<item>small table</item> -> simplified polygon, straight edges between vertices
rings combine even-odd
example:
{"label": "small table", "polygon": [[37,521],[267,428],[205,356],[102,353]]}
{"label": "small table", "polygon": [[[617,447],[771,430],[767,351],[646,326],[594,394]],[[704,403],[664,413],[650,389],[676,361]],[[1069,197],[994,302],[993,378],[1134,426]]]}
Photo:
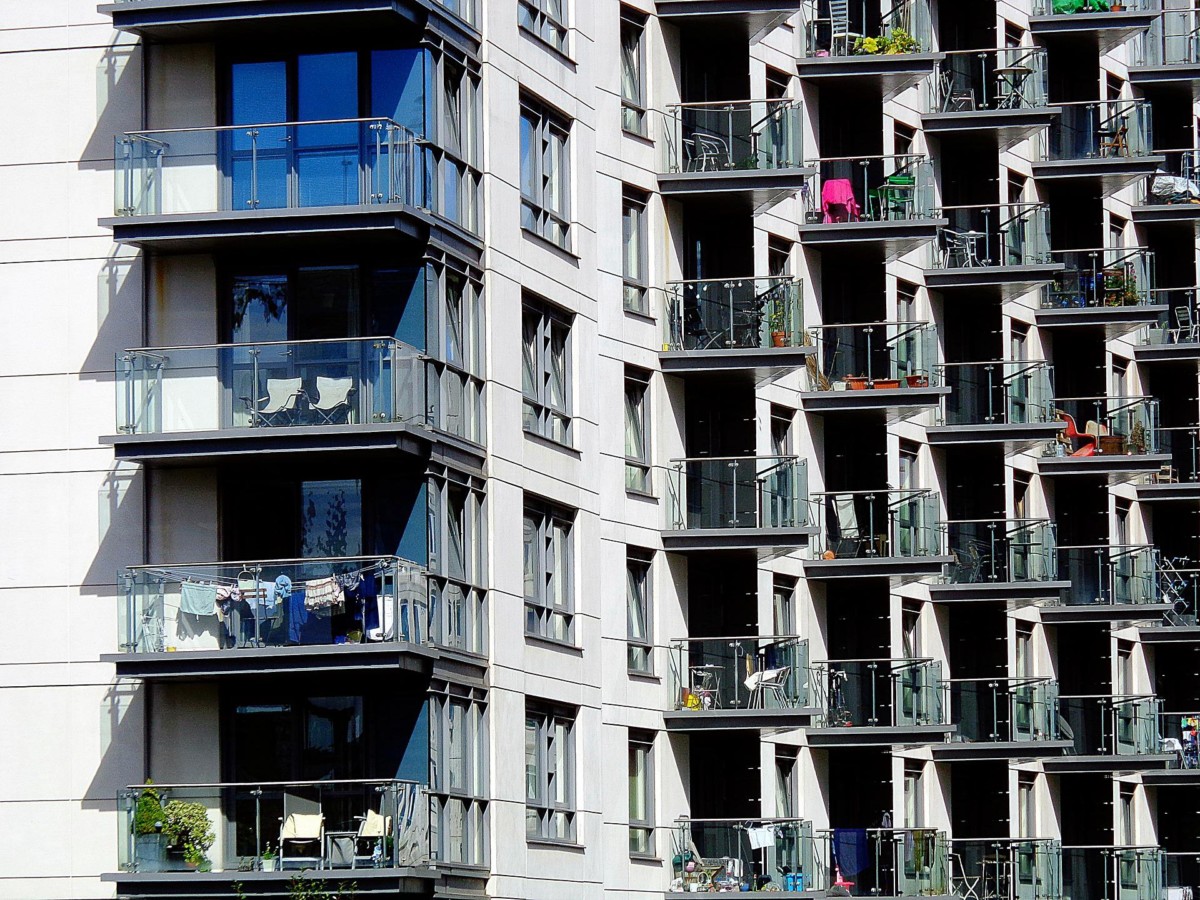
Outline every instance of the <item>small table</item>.
{"label": "small table", "polygon": [[[997,109],[1017,109],[1022,107],[1026,101],[1023,92],[1024,85],[1029,77],[1033,74],[1033,70],[1028,66],[1017,64],[995,68],[995,73],[1001,88],[1001,95],[998,99]],[[1008,87],[1007,93],[1002,89]]]}
{"label": "small table", "polygon": [[327,868],[350,868],[354,866],[355,847],[357,836],[357,831],[325,831],[325,859]]}

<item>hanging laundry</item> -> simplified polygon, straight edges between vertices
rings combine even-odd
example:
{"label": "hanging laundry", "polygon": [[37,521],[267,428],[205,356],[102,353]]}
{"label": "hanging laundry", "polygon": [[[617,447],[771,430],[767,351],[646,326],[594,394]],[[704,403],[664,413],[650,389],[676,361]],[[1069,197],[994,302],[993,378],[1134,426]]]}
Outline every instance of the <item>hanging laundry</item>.
{"label": "hanging laundry", "polygon": [[276,579],[272,589],[268,590],[266,597],[265,604],[266,609],[269,613],[273,612],[276,606],[287,602],[291,596],[292,590],[292,581],[287,575],[280,575]]}
{"label": "hanging laundry", "polygon": [[180,609],[182,613],[198,616],[210,616],[214,614],[217,597],[217,589],[215,585],[185,581],[181,584]]}
{"label": "hanging laundry", "polygon": [[344,591],[337,578],[333,577],[326,578],[309,581],[306,586],[306,606],[308,610],[330,609],[334,612],[342,612],[344,608]]}

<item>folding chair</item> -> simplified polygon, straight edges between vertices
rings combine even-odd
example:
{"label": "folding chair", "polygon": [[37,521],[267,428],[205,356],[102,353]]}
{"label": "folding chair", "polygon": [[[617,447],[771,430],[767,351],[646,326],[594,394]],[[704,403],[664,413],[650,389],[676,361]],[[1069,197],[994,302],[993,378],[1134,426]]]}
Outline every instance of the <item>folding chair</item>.
{"label": "folding chair", "polygon": [[335,424],[335,420],[340,416],[344,416],[343,422],[349,425],[352,406],[350,398],[357,390],[352,377],[336,378],[317,376],[315,381],[319,397],[310,400],[309,406],[320,418],[322,424]]}
{"label": "folding chair", "polygon": [[[978,875],[971,876],[967,874],[961,854],[952,854],[950,855],[951,863],[951,877],[952,885],[951,889],[954,895],[964,900],[981,900],[978,891],[982,877]],[[956,866],[957,874],[953,873]]]}
{"label": "folding chair", "polygon": [[294,424],[299,400],[303,396],[302,379],[297,377],[284,379],[266,379],[266,396],[253,400],[248,397],[241,398],[246,404],[250,412],[252,426],[270,426]]}
{"label": "folding chair", "polygon": [[308,863],[317,868],[323,868],[324,830],[324,819],[320,803],[285,792],[283,799],[284,815],[281,825],[278,842],[280,869],[286,868],[287,863]]}
{"label": "folding chair", "polygon": [[1200,341],[1200,323],[1194,318],[1191,307],[1181,306],[1174,309],[1177,327],[1171,331],[1174,343],[1194,343]]}
{"label": "folding chair", "polygon": [[835,558],[854,558],[860,555],[867,542],[867,537],[863,533],[858,523],[854,495],[850,494],[837,494],[830,498],[837,525],[837,538],[834,548]]}

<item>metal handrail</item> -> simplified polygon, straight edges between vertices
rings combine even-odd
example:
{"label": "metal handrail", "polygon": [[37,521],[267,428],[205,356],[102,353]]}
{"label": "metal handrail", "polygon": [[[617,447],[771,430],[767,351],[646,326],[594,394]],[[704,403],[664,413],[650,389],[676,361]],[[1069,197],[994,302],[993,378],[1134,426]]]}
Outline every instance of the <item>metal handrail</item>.
{"label": "metal handrail", "polygon": [[[169,134],[204,133],[220,131],[234,131],[246,129],[256,129],[344,124],[383,123],[392,125],[399,129],[412,132],[410,128],[384,116],[372,116],[368,117],[310,120],[206,126],[196,126],[165,129],[148,129],[124,132],[123,136],[129,138],[137,138],[167,146],[164,142],[150,136],[152,135]],[[424,138],[417,139],[425,142]]]}

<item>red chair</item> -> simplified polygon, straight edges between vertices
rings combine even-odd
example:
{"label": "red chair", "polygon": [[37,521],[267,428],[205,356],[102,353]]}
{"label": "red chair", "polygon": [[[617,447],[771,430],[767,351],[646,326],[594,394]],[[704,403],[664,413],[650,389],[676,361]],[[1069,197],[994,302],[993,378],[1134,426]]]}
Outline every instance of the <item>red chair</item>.
{"label": "red chair", "polygon": [[1098,451],[1098,436],[1093,434],[1079,431],[1075,421],[1072,416],[1060,410],[1056,410],[1056,417],[1066,423],[1066,428],[1062,433],[1062,437],[1072,441],[1077,440],[1081,442],[1081,446],[1068,455],[1075,457],[1084,457],[1096,455]]}

